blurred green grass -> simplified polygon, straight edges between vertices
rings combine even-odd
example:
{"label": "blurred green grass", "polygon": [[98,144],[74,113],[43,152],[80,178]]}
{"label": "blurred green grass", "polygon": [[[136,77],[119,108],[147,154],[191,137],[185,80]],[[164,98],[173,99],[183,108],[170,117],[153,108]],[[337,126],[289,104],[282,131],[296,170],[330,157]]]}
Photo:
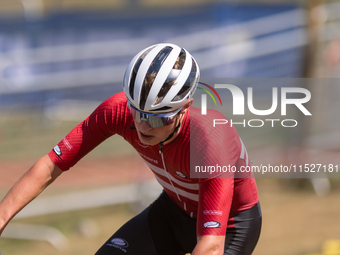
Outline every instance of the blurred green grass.
{"label": "blurred green grass", "polygon": [[[30,218],[25,219],[15,220],[14,223],[18,223],[44,225],[53,227],[57,229],[67,237],[69,245],[65,250],[58,250],[50,244],[44,241],[35,241],[14,239],[4,238],[0,238],[0,250],[2,254],[21,255],[27,254],[44,255],[70,254],[74,255],[89,254],[94,254],[100,247],[118,228],[135,215],[128,204],[121,204],[123,205],[118,205],[85,210],[49,215]],[[85,234],[80,229],[80,225],[85,221],[89,221],[94,225],[96,230],[91,234]]]}
{"label": "blurred green grass", "polygon": [[[81,120],[73,121],[50,120],[41,112],[27,112],[23,111],[19,112],[12,112],[0,112],[0,159],[20,159],[37,158],[47,153],[73,129]],[[255,147],[268,146],[286,146],[288,139],[291,135],[289,129],[281,127],[280,123],[276,122],[275,127],[271,127],[271,121],[266,121],[264,126],[260,128],[253,127],[249,127],[247,123],[251,118],[248,115],[243,117],[233,118],[234,123],[241,123],[245,118],[246,122],[246,128],[241,124],[234,124],[239,133],[248,150]],[[134,149],[118,135],[114,135],[105,141],[91,152],[87,157],[106,157],[113,154],[115,155],[130,154],[134,154]],[[261,123],[255,122],[251,125],[258,125]]]}
{"label": "blurred green grass", "polygon": [[[54,121],[47,119],[44,115],[36,113],[14,112],[2,112],[0,116],[0,160],[3,160],[36,158],[40,157],[48,152],[72,130],[80,121]],[[118,135],[114,135],[105,141],[88,155],[90,157],[106,157],[114,152],[115,155],[130,154],[134,153],[133,148]]]}

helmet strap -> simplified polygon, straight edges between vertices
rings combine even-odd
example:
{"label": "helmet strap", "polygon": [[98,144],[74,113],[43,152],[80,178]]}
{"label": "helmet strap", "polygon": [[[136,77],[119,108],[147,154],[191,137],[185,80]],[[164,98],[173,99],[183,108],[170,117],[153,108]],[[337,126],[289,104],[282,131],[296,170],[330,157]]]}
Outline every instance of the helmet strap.
{"label": "helmet strap", "polygon": [[164,140],[159,143],[162,147],[163,145],[163,143],[169,140],[173,137],[175,133],[177,133],[181,125],[181,121],[182,122],[181,120],[175,128],[173,132]]}

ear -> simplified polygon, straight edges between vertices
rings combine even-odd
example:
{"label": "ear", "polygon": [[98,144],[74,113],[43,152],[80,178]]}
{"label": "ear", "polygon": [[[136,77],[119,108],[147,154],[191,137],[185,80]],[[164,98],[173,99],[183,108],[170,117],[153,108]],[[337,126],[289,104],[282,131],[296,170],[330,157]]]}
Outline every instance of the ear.
{"label": "ear", "polygon": [[192,104],[194,99],[192,97],[184,106],[182,110],[181,109],[181,113],[183,113],[187,112],[187,111]]}

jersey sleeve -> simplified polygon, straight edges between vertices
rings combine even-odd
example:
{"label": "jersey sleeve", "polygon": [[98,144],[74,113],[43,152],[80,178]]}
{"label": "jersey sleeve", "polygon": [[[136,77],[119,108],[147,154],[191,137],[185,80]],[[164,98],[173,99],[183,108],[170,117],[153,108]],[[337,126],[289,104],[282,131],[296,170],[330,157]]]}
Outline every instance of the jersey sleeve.
{"label": "jersey sleeve", "polygon": [[198,161],[201,166],[213,166],[215,168],[213,173],[204,173],[199,181],[199,198],[197,218],[197,236],[208,235],[225,235],[227,227],[234,196],[234,172],[228,172],[222,173],[218,171],[217,166],[221,167],[226,166],[230,169],[237,164],[237,160],[239,152],[234,147],[236,145],[229,141],[230,144],[222,143],[222,144],[227,147],[221,148],[217,144],[216,147],[205,150],[205,155]]}
{"label": "jersey sleeve", "polygon": [[65,171],[69,169],[77,163],[82,158],[102,142],[111,136],[117,133],[123,134],[127,123],[127,114],[126,99],[123,93],[118,93],[105,101],[90,115],[83,121],[79,124],[56,145],[48,154],[51,159],[61,170]]}
{"label": "jersey sleeve", "polygon": [[195,125],[191,130],[191,147],[191,169],[199,180],[199,199],[197,217],[197,236],[208,235],[225,235],[227,227],[234,195],[234,181],[235,173],[231,170],[236,167],[241,151],[241,143],[237,132],[234,127],[220,125],[215,127],[210,123],[213,123],[213,119],[220,119],[223,117],[218,111],[208,111],[208,116],[197,118]]}
{"label": "jersey sleeve", "polygon": [[229,215],[230,210],[233,196],[234,186],[234,180],[231,178],[214,178],[200,183],[199,190],[199,195],[200,199],[198,207],[197,224],[197,236],[210,235],[225,235],[228,223]]}

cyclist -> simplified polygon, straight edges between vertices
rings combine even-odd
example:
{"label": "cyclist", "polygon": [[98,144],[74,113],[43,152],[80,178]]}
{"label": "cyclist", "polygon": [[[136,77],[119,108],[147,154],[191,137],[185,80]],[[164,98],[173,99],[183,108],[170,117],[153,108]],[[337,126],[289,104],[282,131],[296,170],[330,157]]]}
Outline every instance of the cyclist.
{"label": "cyclist", "polygon": [[[15,214],[34,198],[63,172],[69,169],[90,151],[112,135],[119,134],[136,149],[164,189],[160,195],[148,208],[125,224],[97,251],[96,255],[117,254],[127,254],[170,255],[190,253],[194,255],[221,254],[251,254],[259,238],[261,226],[261,213],[255,180],[251,178],[235,178],[230,174],[219,173],[200,175],[193,179],[190,173],[192,166],[227,165],[238,168],[249,165],[248,154],[234,127],[217,127],[212,130],[212,125],[205,125],[199,109],[192,107],[192,96],[197,86],[199,75],[199,68],[195,60],[188,51],[173,44],[164,43],[151,46],[138,53],[128,65],[123,82],[124,90],[106,100],[88,117],[76,127],[46,155],[37,161],[34,165],[12,188],[0,204],[0,233]],[[224,117],[218,112],[209,110],[205,121]]]}

